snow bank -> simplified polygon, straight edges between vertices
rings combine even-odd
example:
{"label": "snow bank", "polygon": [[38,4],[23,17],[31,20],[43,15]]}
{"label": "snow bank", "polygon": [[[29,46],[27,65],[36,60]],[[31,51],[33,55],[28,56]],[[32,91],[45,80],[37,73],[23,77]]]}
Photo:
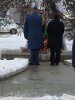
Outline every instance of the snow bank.
{"label": "snow bank", "polygon": [[55,96],[49,96],[51,95],[40,97],[6,97],[0,98],[0,100],[75,100],[75,96],[68,95],[66,94],[62,94],[64,95],[59,97]]}
{"label": "snow bank", "polygon": [[18,73],[19,72],[20,72],[24,70],[29,66],[27,66],[28,64],[28,59],[18,58],[14,58],[13,60],[9,60],[3,59],[5,60],[0,60],[0,78],[3,78],[11,76]]}

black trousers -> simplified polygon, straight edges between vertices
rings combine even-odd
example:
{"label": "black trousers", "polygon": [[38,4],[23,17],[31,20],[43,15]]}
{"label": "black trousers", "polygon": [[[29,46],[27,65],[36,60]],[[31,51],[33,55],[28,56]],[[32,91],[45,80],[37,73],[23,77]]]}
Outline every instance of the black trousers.
{"label": "black trousers", "polygon": [[60,60],[61,53],[61,49],[60,48],[58,49],[54,49],[50,48],[50,60],[52,64],[56,63],[54,64],[59,64]]}

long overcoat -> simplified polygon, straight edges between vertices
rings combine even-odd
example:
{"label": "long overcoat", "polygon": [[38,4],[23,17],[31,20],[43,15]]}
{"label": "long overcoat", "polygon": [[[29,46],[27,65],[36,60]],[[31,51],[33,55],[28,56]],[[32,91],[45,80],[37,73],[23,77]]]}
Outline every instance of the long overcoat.
{"label": "long overcoat", "polygon": [[36,13],[32,13],[31,15],[27,16],[25,21],[24,28],[24,36],[28,41],[28,48],[31,49],[37,49],[45,47],[44,46],[44,39],[42,27],[42,20],[41,16]]}
{"label": "long overcoat", "polygon": [[59,49],[57,48],[61,49],[62,47],[62,38],[64,31],[64,25],[62,21],[61,23],[61,21],[57,19],[52,19],[54,20],[50,21],[47,27],[48,39],[48,47],[50,48],[57,49],[55,48]]}

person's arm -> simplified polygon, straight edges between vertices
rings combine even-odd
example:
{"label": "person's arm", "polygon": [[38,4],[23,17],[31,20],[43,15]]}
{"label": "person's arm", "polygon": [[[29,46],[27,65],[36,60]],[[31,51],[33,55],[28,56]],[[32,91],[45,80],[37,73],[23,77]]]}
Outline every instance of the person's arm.
{"label": "person's arm", "polygon": [[64,29],[65,27],[63,21],[62,23],[62,32],[64,35]]}
{"label": "person's arm", "polygon": [[50,23],[48,23],[46,30],[49,35],[50,32]]}
{"label": "person's arm", "polygon": [[24,36],[27,40],[28,38],[28,19],[27,16],[24,24],[24,31],[23,29],[24,33]]}

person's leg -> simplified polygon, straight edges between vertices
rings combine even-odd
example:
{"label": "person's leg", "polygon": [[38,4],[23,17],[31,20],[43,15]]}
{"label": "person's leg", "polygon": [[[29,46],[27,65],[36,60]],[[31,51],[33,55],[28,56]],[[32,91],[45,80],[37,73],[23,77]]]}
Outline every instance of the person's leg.
{"label": "person's leg", "polygon": [[34,59],[35,61],[35,65],[39,65],[39,49],[35,49]]}
{"label": "person's leg", "polygon": [[60,49],[56,49],[56,53],[55,64],[58,65],[59,65],[61,53],[61,49],[59,48]]}
{"label": "person's leg", "polygon": [[34,61],[35,53],[35,49],[31,49],[30,52],[29,64],[32,65],[34,65]]}
{"label": "person's leg", "polygon": [[50,59],[51,65],[54,65],[55,59],[55,50],[54,49],[50,49]]}

